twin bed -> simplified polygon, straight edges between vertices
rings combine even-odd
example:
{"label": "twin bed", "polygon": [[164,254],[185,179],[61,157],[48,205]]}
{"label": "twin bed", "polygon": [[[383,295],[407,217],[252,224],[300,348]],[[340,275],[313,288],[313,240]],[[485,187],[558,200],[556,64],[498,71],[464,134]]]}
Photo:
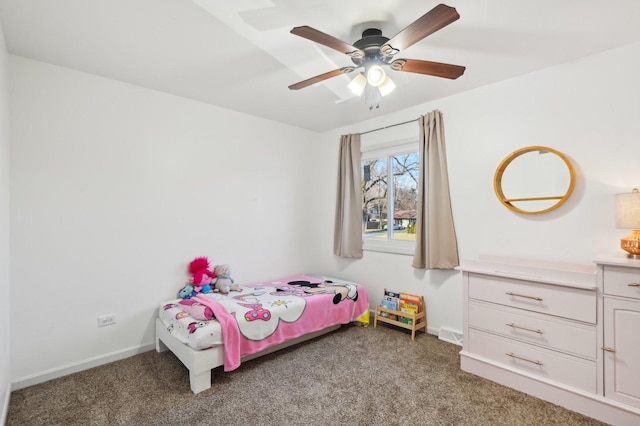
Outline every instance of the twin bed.
{"label": "twin bed", "polygon": [[345,324],[356,321],[368,324],[369,315],[368,296],[365,288],[359,284],[322,276],[309,274],[287,277],[279,280],[262,282],[240,286],[239,291],[232,291],[225,295],[217,292],[195,296],[187,303],[178,299],[163,303],[159,309],[159,316],[156,320],[156,350],[160,352],[170,350],[189,369],[190,387],[195,394],[211,387],[211,369],[223,366],[225,371],[231,371],[239,367],[242,362],[318,336],[334,330]]}

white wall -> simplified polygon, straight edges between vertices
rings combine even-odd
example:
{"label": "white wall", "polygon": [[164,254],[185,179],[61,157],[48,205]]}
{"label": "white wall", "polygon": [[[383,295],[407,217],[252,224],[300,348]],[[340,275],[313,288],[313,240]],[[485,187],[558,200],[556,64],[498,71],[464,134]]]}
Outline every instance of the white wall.
{"label": "white wall", "polygon": [[[434,109],[440,109],[444,115],[453,212],[461,258],[476,258],[480,253],[570,262],[591,263],[599,253],[619,253],[619,239],[629,231],[615,229],[612,195],[640,186],[640,63],[640,43],[628,46],[488,86],[366,122],[325,133],[315,155],[320,161],[336,168],[339,134],[360,132],[416,118]],[[436,331],[443,326],[462,330],[461,279],[459,273],[441,271],[425,272],[412,269],[410,256],[365,252],[363,260],[338,259],[332,255],[332,235],[325,233],[315,255],[327,272],[367,283],[373,304],[386,287],[426,295],[430,330]],[[517,215],[500,204],[493,191],[493,174],[502,159],[514,150],[530,145],[549,146],[567,155],[576,169],[577,183],[572,197],[558,210],[539,216]],[[334,206],[335,174],[316,190],[318,206]],[[417,123],[381,131],[378,137],[396,137],[418,129]],[[332,228],[334,219],[325,216],[323,228]]]}
{"label": "white wall", "polygon": [[9,115],[7,85],[7,66],[8,58],[3,33],[0,27],[0,424],[4,424],[4,420],[7,413],[10,387],[10,277],[9,268],[10,260],[9,241],[10,237],[9,218],[10,189],[9,134]]}
{"label": "white wall", "polygon": [[[457,271],[414,271],[410,256],[366,252],[363,260],[345,260],[332,256],[335,184],[339,134],[363,131],[414,118],[436,108],[444,112],[453,208],[461,258],[474,258],[483,253],[587,263],[600,253],[617,252],[619,239],[626,231],[614,229],[613,194],[640,185],[639,102],[640,44],[636,44],[500,83],[320,135],[165,94],[21,58],[10,56],[12,137],[11,148],[11,331],[12,379],[25,385],[35,377],[51,376],[150,347],[153,337],[152,323],[158,303],[172,296],[186,279],[185,264],[196,255],[209,255],[214,263],[231,263],[234,279],[247,281],[311,270],[344,277],[367,284],[374,304],[383,287],[423,294],[427,299],[430,330],[462,328],[461,281]],[[507,154],[526,145],[547,145],[567,154],[574,164],[578,180],[573,197],[558,210],[541,216],[523,216],[510,212],[496,200],[492,186],[494,169]],[[417,132],[417,124],[391,128],[375,135],[379,138],[394,138]],[[116,312],[118,325],[97,329],[96,316]],[[6,174],[0,181],[0,197],[6,190]],[[0,216],[0,229],[8,230],[8,220]]]}
{"label": "white wall", "polygon": [[[35,377],[54,376],[152,347],[155,312],[161,302],[173,297],[187,279],[186,265],[195,256],[208,255],[212,263],[229,263],[234,279],[240,283],[307,271],[310,265],[307,253],[312,229],[308,226],[310,171],[307,154],[319,138],[318,134],[189,100],[10,55],[12,133],[11,152],[11,253],[12,378],[18,387],[32,383]],[[117,313],[118,324],[98,329],[98,315]],[[7,228],[4,214],[1,229]]]}

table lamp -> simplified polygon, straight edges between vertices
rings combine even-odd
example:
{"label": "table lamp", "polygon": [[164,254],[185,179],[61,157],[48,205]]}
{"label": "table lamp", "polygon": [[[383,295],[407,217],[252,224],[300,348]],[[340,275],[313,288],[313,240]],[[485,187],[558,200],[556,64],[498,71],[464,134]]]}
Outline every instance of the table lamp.
{"label": "table lamp", "polygon": [[636,187],[629,193],[621,193],[615,195],[616,217],[616,227],[626,229],[632,229],[632,233],[621,239],[621,248],[627,252],[627,258],[640,259],[640,193]]}

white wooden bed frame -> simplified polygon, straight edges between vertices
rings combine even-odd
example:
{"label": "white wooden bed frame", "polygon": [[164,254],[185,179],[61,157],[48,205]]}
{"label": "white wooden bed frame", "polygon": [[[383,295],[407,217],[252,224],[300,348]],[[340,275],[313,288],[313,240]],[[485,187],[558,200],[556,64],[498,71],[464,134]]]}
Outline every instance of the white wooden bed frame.
{"label": "white wooden bed frame", "polygon": [[[156,352],[162,352],[169,350],[186,366],[189,371],[190,388],[194,394],[201,392],[211,387],[211,370],[224,364],[224,350],[222,345],[204,350],[196,350],[182,343],[172,336],[168,331],[160,318],[156,318]],[[276,351],[319,336],[338,329],[342,325],[338,324],[319,331],[304,335],[292,340],[267,348],[260,352],[242,357],[241,361],[247,361]]]}

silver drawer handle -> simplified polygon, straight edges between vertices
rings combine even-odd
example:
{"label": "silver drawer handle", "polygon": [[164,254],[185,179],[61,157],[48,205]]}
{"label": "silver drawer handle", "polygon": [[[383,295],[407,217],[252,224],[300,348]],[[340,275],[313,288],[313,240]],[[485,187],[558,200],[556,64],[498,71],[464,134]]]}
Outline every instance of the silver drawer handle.
{"label": "silver drawer handle", "polygon": [[525,295],[513,293],[514,292],[506,292],[505,294],[516,297],[519,297],[526,298],[538,301],[542,301],[543,299],[539,297]]}
{"label": "silver drawer handle", "polygon": [[616,351],[612,348],[608,347],[604,346],[606,347],[602,347],[601,349],[608,352],[612,352],[612,353]]}
{"label": "silver drawer handle", "polygon": [[640,283],[629,283],[628,286],[631,287],[640,287]]}
{"label": "silver drawer handle", "polygon": [[540,334],[543,334],[543,331],[539,329],[534,329],[516,325],[513,323],[506,323],[507,326],[528,331]]}
{"label": "silver drawer handle", "polygon": [[506,353],[507,356],[518,359],[535,364],[541,366],[543,365],[543,363],[539,361],[535,360],[533,360],[518,356],[513,353]]}

